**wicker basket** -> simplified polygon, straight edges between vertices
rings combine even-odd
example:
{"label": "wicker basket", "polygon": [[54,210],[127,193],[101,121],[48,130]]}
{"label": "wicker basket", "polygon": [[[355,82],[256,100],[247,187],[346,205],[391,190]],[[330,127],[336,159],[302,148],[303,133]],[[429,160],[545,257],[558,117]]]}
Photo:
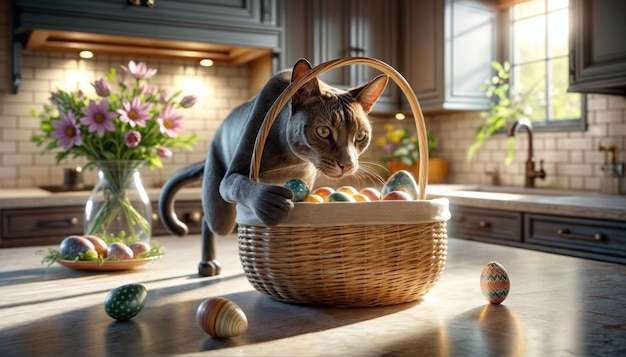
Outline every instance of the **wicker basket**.
{"label": "wicker basket", "polygon": [[[420,160],[420,167],[418,201],[396,201],[312,203],[296,203],[288,222],[269,227],[261,225],[253,219],[238,219],[239,255],[247,279],[255,289],[283,302],[348,307],[376,306],[397,304],[418,300],[434,286],[445,266],[447,247],[446,221],[450,218],[447,199],[426,200],[427,160]],[[358,64],[367,65],[383,72],[398,84],[411,105],[418,134],[420,157],[427,157],[425,124],[417,98],[405,79],[393,68],[379,60],[362,57],[350,57],[327,62],[313,68],[287,87],[268,112],[257,138],[251,164],[251,179],[258,181],[261,156],[267,135],[277,114],[297,90],[305,83],[322,72],[347,65]],[[253,217],[244,213],[241,217]]]}

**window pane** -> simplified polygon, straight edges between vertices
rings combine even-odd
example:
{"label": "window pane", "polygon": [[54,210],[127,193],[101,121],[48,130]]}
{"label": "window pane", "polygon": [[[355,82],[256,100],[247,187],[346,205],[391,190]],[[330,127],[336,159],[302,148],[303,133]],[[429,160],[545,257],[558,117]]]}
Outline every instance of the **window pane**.
{"label": "window pane", "polygon": [[569,0],[548,0],[548,11],[551,11],[566,8],[569,6]]}
{"label": "window pane", "polygon": [[545,38],[545,16],[540,16],[519,21],[514,24],[513,32],[514,54],[513,63],[523,63],[535,60],[542,60],[546,58],[545,47],[546,49]]}
{"label": "window pane", "polygon": [[568,47],[569,49],[568,39],[569,27],[568,29],[569,18],[567,9],[557,11],[548,15],[548,37],[549,57],[564,56],[568,56]]}
{"label": "window pane", "polygon": [[538,120],[543,121],[546,117],[546,75],[544,62],[533,63],[521,65],[514,68],[514,82],[516,94],[527,98],[527,103],[530,108],[531,112],[529,116],[530,120]]}
{"label": "window pane", "polygon": [[545,0],[538,0],[532,1],[522,3],[514,6],[514,18],[519,19],[536,15],[540,14],[545,12],[545,7],[546,5]]}
{"label": "window pane", "polygon": [[552,120],[575,119],[581,117],[581,95],[578,93],[569,93],[566,91],[569,83],[568,70],[568,57],[563,57],[549,62],[551,74],[550,79],[550,100],[551,114],[549,118]]}

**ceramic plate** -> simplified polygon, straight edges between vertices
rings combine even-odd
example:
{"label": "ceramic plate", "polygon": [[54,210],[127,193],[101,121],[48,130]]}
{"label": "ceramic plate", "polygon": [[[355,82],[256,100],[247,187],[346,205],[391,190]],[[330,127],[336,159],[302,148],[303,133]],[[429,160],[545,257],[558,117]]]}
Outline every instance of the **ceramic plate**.
{"label": "ceramic plate", "polygon": [[147,258],[135,259],[112,261],[106,261],[102,263],[97,261],[84,261],[62,260],[58,260],[57,263],[61,265],[72,269],[86,271],[115,271],[130,270],[154,260],[158,259],[158,257],[151,257]]}

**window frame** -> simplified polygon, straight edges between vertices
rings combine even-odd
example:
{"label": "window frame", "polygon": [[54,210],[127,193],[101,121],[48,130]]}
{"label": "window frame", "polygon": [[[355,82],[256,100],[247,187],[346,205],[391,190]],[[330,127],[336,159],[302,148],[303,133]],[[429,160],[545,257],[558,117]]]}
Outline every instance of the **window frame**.
{"label": "window frame", "polygon": [[[513,30],[513,6],[519,2],[515,2],[500,9],[498,19],[498,51],[497,55],[500,62],[509,61],[513,67],[512,59],[514,51]],[[532,121],[533,129],[538,132],[562,132],[583,131],[587,131],[587,96],[581,92],[581,115],[579,119],[565,119],[548,121],[546,117],[541,121]],[[567,39],[570,44],[568,51],[568,58],[572,56],[571,49],[571,39]],[[514,71],[511,72],[512,86],[515,82]],[[551,58],[546,56],[542,61],[544,64]],[[571,3],[568,7],[568,11],[571,19]],[[571,23],[568,31],[571,35]]]}

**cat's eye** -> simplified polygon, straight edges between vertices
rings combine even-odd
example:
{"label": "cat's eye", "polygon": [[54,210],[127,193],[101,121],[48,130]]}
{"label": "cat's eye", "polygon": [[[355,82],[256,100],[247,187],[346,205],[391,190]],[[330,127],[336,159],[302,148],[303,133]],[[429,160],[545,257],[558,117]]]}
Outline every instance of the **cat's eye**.
{"label": "cat's eye", "polygon": [[359,142],[364,140],[367,136],[366,131],[364,130],[360,130],[356,133],[355,137],[356,141],[358,141]]}
{"label": "cat's eye", "polygon": [[317,127],[317,134],[322,138],[328,138],[331,133],[330,129],[326,126],[321,126]]}

